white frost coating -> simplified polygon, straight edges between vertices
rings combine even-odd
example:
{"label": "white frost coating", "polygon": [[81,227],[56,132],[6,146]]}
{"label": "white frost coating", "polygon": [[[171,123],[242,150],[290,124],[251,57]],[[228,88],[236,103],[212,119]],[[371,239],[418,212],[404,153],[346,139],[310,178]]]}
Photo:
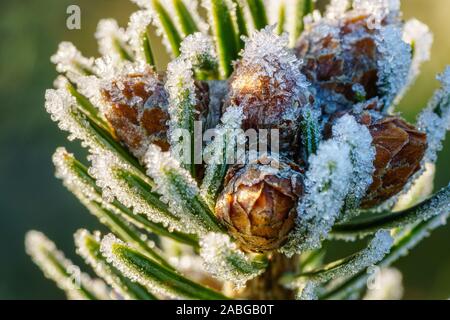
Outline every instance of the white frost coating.
{"label": "white frost coating", "polygon": [[[200,255],[203,259],[205,269],[215,277],[223,281],[230,281],[238,288],[244,287],[245,283],[263,272],[263,268],[258,269],[252,266],[252,262],[251,259],[238,249],[237,245],[233,243],[228,235],[220,233],[209,233],[200,240]],[[239,263],[240,268],[236,267],[236,263]],[[235,263],[230,262],[231,258]]]}
{"label": "white frost coating", "polygon": [[312,249],[320,248],[322,240],[326,237],[334,224],[340,213],[350,189],[352,182],[350,178],[352,176],[353,168],[350,153],[351,151],[349,145],[335,140],[329,140],[321,143],[316,154],[311,155],[309,160],[310,168],[306,174],[305,185],[305,189],[306,193],[302,200],[299,204],[297,209],[298,213],[295,230],[291,233],[289,241],[280,251],[290,256],[296,253],[300,253]]}
{"label": "white frost coating", "polygon": [[350,0],[331,0],[329,5],[327,6],[325,14],[325,17],[329,19],[338,19],[344,15],[346,11],[350,8],[351,2],[350,4]]}
{"label": "white frost coating", "polygon": [[402,274],[398,269],[392,268],[383,268],[375,277],[374,282],[372,286],[368,290],[363,300],[400,300],[403,296],[404,289],[403,286],[403,278]]}
{"label": "white frost coating", "polygon": [[73,154],[68,153],[65,148],[61,147],[56,150],[52,158],[54,165],[56,169],[55,177],[62,180],[65,187],[72,192],[75,193],[81,192],[88,200],[92,200],[101,202],[102,199],[99,197],[97,192],[94,187],[90,185],[81,179],[79,175],[76,174],[71,166],[74,159]]}
{"label": "white frost coating", "polygon": [[[269,26],[259,31],[255,31],[249,38],[245,38],[245,47],[241,54],[242,58],[239,63],[239,65],[250,71],[246,77],[237,77],[232,85],[232,89],[238,90],[242,87],[248,86],[248,83],[259,83],[261,78],[268,79],[268,90],[275,95],[285,95],[291,102],[293,106],[282,115],[285,120],[298,121],[298,101],[309,93],[309,84],[304,76],[300,71],[302,63],[288,47],[289,43],[289,35],[285,33],[279,36],[274,33],[275,26]],[[242,100],[251,99],[253,94],[247,93],[248,97],[243,97]]]}
{"label": "white frost coating", "polygon": [[[228,108],[221,118],[221,123],[214,129],[215,131],[214,140],[207,145],[204,151],[204,160],[208,165],[201,189],[202,195],[204,198],[208,198],[208,192],[210,191],[210,187],[216,184],[217,165],[224,164],[224,160],[228,159],[232,156],[237,158],[240,155],[236,155],[236,146],[245,144],[246,138],[241,129],[242,122],[244,118],[242,107],[233,106]],[[239,164],[241,159],[236,159]]]}
{"label": "white frost coating", "polygon": [[400,0],[353,0],[353,9],[365,13],[371,14],[374,20],[373,25],[374,28],[379,28],[386,17],[396,17],[400,16]]}
{"label": "white frost coating", "polygon": [[137,267],[131,265],[120,256],[114,253],[113,250],[114,245],[118,245],[123,246],[127,248],[132,249],[132,248],[122,241],[118,239],[112,234],[108,234],[102,239],[101,244],[100,250],[102,254],[107,260],[111,264],[117,269],[125,276],[132,281],[140,284],[146,287],[150,291],[157,294],[161,294],[168,297],[175,298],[180,298],[168,289],[165,284],[146,276],[142,276]]}
{"label": "white frost coating", "polygon": [[68,139],[72,141],[76,139],[81,140],[83,146],[88,147],[91,152],[95,153],[102,148],[92,134],[90,125],[84,117],[80,115],[76,108],[76,100],[65,88],[56,90],[50,89],[47,90],[45,96],[46,101],[45,104],[45,108],[50,115],[52,120],[58,123],[60,129],[69,133]]}
{"label": "white frost coating", "polygon": [[367,127],[363,125],[358,124],[355,118],[350,115],[345,115],[339,119],[333,127],[333,138],[338,141],[346,143],[350,146],[350,155],[353,166],[353,172],[351,178],[351,183],[350,192],[347,205],[354,208],[359,206],[359,203],[366,193],[367,189],[371,185],[373,181],[372,177],[375,170],[374,163],[376,152],[375,148],[372,144],[372,137]]}
{"label": "white frost coating", "polygon": [[192,63],[181,56],[169,64],[167,70],[167,80],[165,86],[169,99],[169,103],[168,110],[170,117],[168,135],[171,146],[172,153],[183,158],[183,163],[189,163],[192,155],[184,153],[184,148],[188,143],[185,141],[180,141],[180,130],[187,129],[191,129],[190,121],[194,113],[196,112],[195,107],[197,103],[196,93]]}
{"label": "white frost coating", "polygon": [[415,19],[411,19],[405,23],[403,30],[403,40],[407,43],[413,46],[413,54],[411,66],[408,77],[407,83],[406,85],[399,94],[396,99],[396,104],[400,102],[406,92],[415,81],[419,75],[422,64],[430,59],[433,40],[433,34],[427,25]]}
{"label": "white frost coating", "polygon": [[162,213],[149,204],[147,198],[137,190],[132,187],[122,178],[118,176],[118,171],[127,172],[133,172],[134,169],[126,163],[122,162],[114,155],[105,151],[101,154],[89,156],[92,166],[88,171],[96,180],[97,185],[103,190],[103,197],[105,201],[110,202],[116,199],[124,205],[132,210],[135,214],[142,214],[147,215],[148,219],[156,223],[160,223],[172,230],[177,230],[182,231],[186,229],[179,223],[178,219],[172,218]]}
{"label": "white frost coating", "polygon": [[[183,230],[188,233],[203,234],[207,231],[200,217],[193,216],[190,211],[192,211],[191,204],[192,199],[199,195],[199,189],[196,182],[186,170],[182,168],[179,162],[167,152],[162,152],[158,146],[150,144],[144,161],[146,165],[148,175],[153,178],[156,184],[155,192],[161,195],[161,200],[169,205],[170,211],[180,219],[183,226]],[[183,184],[183,191],[169,179],[171,174],[176,174],[177,178],[177,182]]]}
{"label": "white frost coating", "polygon": [[130,294],[126,286],[122,281],[119,276],[117,276],[111,268],[105,261],[101,259],[86,246],[86,238],[93,238],[96,242],[100,244],[101,240],[101,236],[99,232],[95,232],[92,234],[88,231],[84,229],[80,229],[74,234],[74,238],[76,247],[76,253],[83,258],[87,265],[91,266],[96,274],[101,278],[118,293],[123,299],[131,300],[135,298]]}
{"label": "white frost coating", "polygon": [[208,65],[217,66],[218,62],[217,59],[217,55],[214,46],[214,44],[211,37],[202,33],[198,32],[185,38],[181,44],[180,50],[183,57],[187,60],[191,62],[194,68],[203,67],[201,66]]}
{"label": "white frost coating", "polygon": [[143,46],[143,39],[152,20],[152,16],[148,10],[142,10],[135,12],[131,15],[126,32],[128,40],[132,49],[133,50],[138,61],[146,61],[145,53]]}
{"label": "white frost coating", "polygon": [[437,77],[442,86],[441,89],[437,90],[432,99],[429,103],[426,109],[421,112],[418,118],[418,129],[427,133],[427,139],[428,147],[424,158],[424,162],[436,163],[438,152],[442,150],[442,143],[445,138],[447,132],[450,128],[450,67],[447,67],[444,73]]}
{"label": "white frost coating", "polygon": [[51,62],[56,65],[56,70],[61,73],[74,73],[79,74],[84,72],[80,69],[85,69],[90,70],[93,66],[94,58],[88,58],[84,57],[78,49],[70,42],[61,42],[58,47],[57,51],[51,58]]}
{"label": "white frost coating", "polygon": [[377,61],[378,69],[378,85],[382,94],[385,107],[388,108],[395,99],[399,92],[406,86],[411,65],[411,48],[403,39],[402,31],[399,26],[393,24],[381,28],[379,34],[376,34],[375,39],[377,46],[378,53],[381,58]]}
{"label": "white frost coating", "polygon": [[375,235],[366,248],[353,256],[344,264],[336,267],[332,267],[328,270],[317,273],[308,278],[298,280],[300,285],[311,289],[305,295],[301,294],[301,298],[306,299],[314,296],[315,289],[321,284],[331,280],[335,280],[339,278],[343,278],[350,277],[371,266],[379,262],[389,253],[394,241],[389,232],[385,230],[380,230]]}
{"label": "white frost coating", "polygon": [[[80,289],[80,286],[92,293],[99,299],[110,299],[110,293],[105,283],[99,279],[92,279],[86,274],[79,271],[79,267],[75,265],[65,257],[63,253],[56,248],[55,244],[51,241],[43,234],[37,231],[29,231],[26,235],[25,242],[26,252],[31,256],[33,260],[42,270],[47,278],[52,280],[56,283],[58,287],[66,292],[68,298],[74,300],[81,300],[87,298]],[[64,271],[60,270],[55,264],[50,257],[55,259],[57,264],[64,268]]]}
{"label": "white frost coating", "polygon": [[120,61],[122,58],[120,54],[117,49],[117,44],[125,45],[123,44],[127,43],[128,37],[126,31],[122,28],[120,28],[116,20],[112,19],[104,19],[99,21],[95,35],[98,42],[99,48],[99,52],[104,56],[110,55],[115,61]]}

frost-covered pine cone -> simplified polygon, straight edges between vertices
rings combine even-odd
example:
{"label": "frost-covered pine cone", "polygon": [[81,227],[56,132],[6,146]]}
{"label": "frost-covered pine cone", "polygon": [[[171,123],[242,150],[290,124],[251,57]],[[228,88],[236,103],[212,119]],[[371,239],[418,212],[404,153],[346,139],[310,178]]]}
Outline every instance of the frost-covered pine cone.
{"label": "frost-covered pine cone", "polygon": [[[274,299],[344,299],[364,297],[368,275],[362,271],[376,264],[382,268],[384,290],[366,293],[365,298],[399,298],[401,274],[387,267],[415,246],[424,236],[447,220],[450,210],[450,187],[430,195],[435,163],[450,123],[450,67],[438,78],[442,85],[413,126],[394,113],[395,107],[419,73],[421,64],[429,58],[432,36],[426,26],[416,20],[402,22],[399,0],[332,0],[324,13],[314,10],[314,1],[296,0],[261,1],[203,0],[202,4],[211,20],[205,22],[199,13],[197,1],[132,0],[142,8],[131,16],[127,29],[121,29],[113,19],[101,21],[96,34],[102,57],[86,58],[71,44],[64,41],[52,59],[61,75],[46,95],[46,108],[57,125],[89,150],[88,166],[60,147],[53,156],[57,177],[112,233],[106,235],[81,229],[75,235],[77,251],[94,270],[98,280],[82,274],[73,286],[71,271],[74,267],[45,235],[33,230],[26,237],[26,250],[49,278],[74,299],[223,299],[227,298]],[[373,236],[364,249],[344,259],[324,265],[324,240],[353,240]],[[164,71],[156,69],[148,28],[153,23],[173,59]]]}

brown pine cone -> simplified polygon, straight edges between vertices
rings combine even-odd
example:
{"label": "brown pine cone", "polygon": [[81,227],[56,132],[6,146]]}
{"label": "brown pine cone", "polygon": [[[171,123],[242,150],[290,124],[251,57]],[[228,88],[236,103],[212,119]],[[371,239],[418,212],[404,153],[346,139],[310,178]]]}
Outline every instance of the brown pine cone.
{"label": "brown pine cone", "polygon": [[257,130],[264,129],[279,129],[280,147],[281,152],[289,150],[297,134],[301,108],[310,103],[311,97],[305,77],[300,72],[300,62],[291,51],[284,47],[283,39],[273,34],[273,30],[269,27],[253,35],[251,39],[247,41],[241,60],[236,63],[234,71],[229,80],[229,93],[224,108],[231,106],[242,106],[244,117],[242,126],[244,130],[253,129]]}
{"label": "brown pine cone", "polygon": [[373,182],[361,204],[362,208],[368,208],[373,207],[382,203],[400,192],[407,183],[411,176],[419,170],[427,147],[427,138],[425,133],[419,131],[413,126],[409,124],[399,117],[389,116],[376,120],[367,113],[359,117],[359,121],[368,127],[373,139],[373,144],[376,149],[376,155],[374,163],[375,171],[373,177]]}
{"label": "brown pine cone", "polygon": [[326,114],[342,111],[350,111],[355,103],[362,102],[377,97],[383,102],[379,106],[380,110],[389,107],[392,103],[396,96],[406,83],[410,66],[411,54],[411,47],[402,40],[402,33],[400,20],[396,12],[385,18],[378,26],[374,26],[374,16],[360,10],[353,10],[335,18],[324,18],[306,28],[295,49],[297,56],[305,61],[302,70],[317,92],[315,97]]}
{"label": "brown pine cone", "polygon": [[230,232],[240,244],[242,249],[255,252],[264,252],[276,250],[284,244],[289,233],[293,228],[295,224],[297,201],[304,194],[303,173],[299,167],[287,161],[281,161],[278,168],[272,167],[266,157],[245,166],[239,165],[230,168],[225,181],[225,188],[219,197],[216,206],[215,213],[218,219],[227,227]]}
{"label": "brown pine cone", "polygon": [[[116,79],[102,89],[102,96],[107,107],[105,113],[105,117],[114,131],[117,137],[137,158],[141,160],[145,154],[149,145],[154,144],[158,145],[163,151],[167,151],[170,147],[167,135],[169,115],[168,110],[168,96],[164,87],[164,77],[158,74],[149,68],[146,72],[142,73],[127,74],[118,79]],[[198,104],[197,107],[198,115],[198,119],[205,120],[208,111],[209,99],[208,85],[203,82],[196,82]]]}

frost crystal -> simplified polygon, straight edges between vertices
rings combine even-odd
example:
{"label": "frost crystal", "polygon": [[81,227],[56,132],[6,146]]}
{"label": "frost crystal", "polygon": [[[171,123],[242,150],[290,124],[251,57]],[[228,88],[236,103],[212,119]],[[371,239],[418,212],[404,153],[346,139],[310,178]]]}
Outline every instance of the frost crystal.
{"label": "frost crystal", "polygon": [[121,203],[132,210],[136,214],[142,214],[147,215],[148,219],[156,223],[160,223],[166,226],[171,230],[177,230],[182,231],[185,229],[176,218],[162,212],[149,203],[148,194],[142,193],[140,189],[132,186],[121,174],[127,173],[131,174],[135,171],[131,166],[121,161],[111,153],[104,152],[103,154],[89,156],[93,166],[88,171],[96,180],[97,185],[102,188],[104,200],[110,203],[115,198]]}
{"label": "frost crystal", "polygon": [[53,162],[56,169],[55,176],[63,181],[64,186],[69,190],[75,194],[82,193],[84,197],[89,200],[93,200],[101,202],[102,199],[99,197],[97,192],[94,187],[82,180],[80,176],[74,173],[73,163],[74,159],[73,155],[67,152],[65,148],[59,147],[53,156]]}
{"label": "frost crystal", "polygon": [[91,152],[95,152],[101,149],[103,147],[97,141],[87,120],[77,111],[75,98],[64,88],[56,90],[50,89],[46,91],[45,98],[46,99],[45,108],[50,115],[52,120],[58,123],[58,127],[62,130],[70,133],[68,139],[71,141],[78,139],[82,141],[82,145],[89,148]]}
{"label": "frost crystal", "polygon": [[80,272],[79,267],[75,265],[65,257],[63,253],[56,248],[55,244],[51,241],[43,234],[37,231],[31,231],[27,233],[25,241],[26,251],[32,258],[35,263],[42,269],[46,277],[56,282],[59,288],[65,291],[69,299],[76,300],[80,300],[88,298],[83,291],[86,290],[90,293],[95,295],[99,299],[110,300],[110,293],[104,282],[98,279],[91,279],[87,274]]}
{"label": "frost crystal", "polygon": [[88,70],[92,69],[94,60],[93,58],[88,58],[84,57],[78,49],[70,42],[61,42],[56,53],[56,54],[51,57],[51,62],[56,64],[56,68],[58,72],[63,73],[68,73],[83,74]]}
{"label": "frost crystal", "polygon": [[[192,67],[192,63],[181,56],[169,64],[167,70],[167,79],[165,87],[169,97],[169,104],[168,111],[170,116],[168,137],[171,143],[171,147],[172,153],[183,159],[182,163],[191,163],[192,156],[190,147],[192,142],[188,143],[180,138],[185,138],[183,134],[180,130],[187,130],[192,133],[192,120],[196,111],[195,108],[197,102],[194,78]],[[185,150],[185,146],[189,146],[189,150]],[[194,138],[190,135],[189,139]]]}
{"label": "frost crystal", "polygon": [[447,67],[444,73],[437,78],[441,81],[442,88],[437,91],[425,110],[421,112],[418,118],[418,129],[427,133],[427,137],[428,147],[424,158],[424,162],[436,163],[438,152],[442,150],[442,141],[445,139],[446,133],[450,128],[450,67]]}
{"label": "frost crystal", "polygon": [[408,77],[407,83],[398,96],[395,103],[398,103],[404,95],[405,93],[418,77],[422,64],[430,59],[430,55],[433,42],[433,35],[428,26],[419,21],[415,19],[411,19],[405,23],[403,33],[403,40],[407,43],[411,45],[413,49],[413,55],[412,62]]}
{"label": "frost crystal", "polygon": [[333,127],[333,136],[337,141],[348,144],[350,147],[350,155],[353,166],[353,172],[351,178],[351,182],[350,193],[347,199],[346,205],[349,209],[358,207],[360,201],[364,196],[368,188],[373,182],[372,176],[375,170],[373,162],[374,163],[376,153],[375,148],[372,144],[372,137],[367,127],[363,125],[358,124],[354,117],[350,115],[345,115],[339,119]]}
{"label": "frost crystal", "polygon": [[246,138],[241,128],[243,117],[243,107],[229,107],[222,117],[221,122],[215,129],[214,140],[207,145],[204,151],[204,161],[208,164],[201,188],[202,197],[210,201],[214,202],[216,195],[222,184],[223,174],[223,166],[226,166],[229,161],[226,160],[233,158],[233,162],[240,163],[239,155],[235,154],[237,145],[244,145],[246,141]]}
{"label": "frost crystal", "polygon": [[103,19],[98,23],[97,30],[95,36],[98,41],[99,47],[99,52],[104,56],[111,56],[116,62],[121,60],[122,58],[117,46],[123,46],[128,40],[128,36],[124,29],[119,27],[117,21],[113,19]]}
{"label": "frost crystal", "polygon": [[207,35],[198,32],[188,36],[183,41],[180,48],[182,56],[187,60],[191,62],[194,68],[212,68],[217,67],[218,62],[217,57],[212,39]]}
{"label": "frost crystal", "polygon": [[204,234],[209,229],[200,215],[199,209],[204,212],[206,207],[203,208],[201,203],[197,208],[193,203],[199,199],[200,191],[196,182],[188,172],[180,166],[179,162],[167,152],[162,152],[160,148],[155,145],[151,145],[148,150],[145,160],[148,175],[153,178],[156,184],[155,192],[158,192],[161,196],[161,200],[167,203],[172,213],[181,219],[182,224],[187,233]]}
{"label": "frost crystal", "polygon": [[331,0],[330,4],[328,5],[326,10],[325,17],[332,20],[334,19],[338,19],[344,15],[346,11],[350,8],[350,0]]}
{"label": "frost crystal", "polygon": [[[289,40],[288,34],[285,33],[278,37],[274,32],[274,26],[269,26],[259,31],[255,31],[249,38],[245,39],[245,48],[242,53],[241,64],[255,69],[254,79],[261,77],[269,79],[270,90],[278,92],[286,90],[292,98],[292,101],[297,101],[305,92],[309,86],[305,76],[299,71],[303,61],[298,59],[292,51],[288,50]],[[287,88],[287,82],[295,83],[291,88]],[[244,79],[248,82],[252,79]]]}
{"label": "frost crystal", "polygon": [[150,277],[146,277],[142,276],[140,272],[136,270],[136,267],[132,265],[127,261],[125,261],[121,255],[114,252],[114,246],[117,245],[127,248],[132,249],[122,241],[118,239],[112,234],[109,234],[102,239],[101,244],[100,250],[102,254],[107,260],[107,262],[113,265],[117,269],[125,276],[132,281],[140,284],[146,287],[152,292],[164,295],[165,296],[176,298],[176,296],[171,293],[161,282],[157,281]]}
{"label": "frost crystal", "polygon": [[310,168],[306,174],[305,185],[305,195],[298,205],[298,215],[295,229],[291,234],[288,243],[281,249],[283,253],[290,255],[321,247],[321,241],[327,236],[339,215],[344,204],[352,183],[351,178],[353,170],[351,158],[351,151],[349,145],[335,140],[329,140],[321,143],[316,154],[309,157]]}
{"label": "frost crystal", "polygon": [[386,108],[388,108],[395,99],[399,92],[406,86],[411,64],[411,47],[402,40],[402,30],[396,25],[388,25],[380,30],[380,33],[376,35],[375,40],[380,58],[377,62],[378,66],[378,82],[377,84],[380,88]]}
{"label": "frost crystal", "polygon": [[145,10],[141,10],[132,14],[126,32],[130,45],[139,61],[146,61],[145,54],[143,46],[143,39],[147,31],[148,26],[151,25],[152,17],[149,11]]}
{"label": "frost crystal", "polygon": [[299,285],[307,288],[309,287],[308,293],[300,297],[304,299],[310,299],[310,297],[314,297],[315,290],[319,285],[334,279],[350,277],[379,262],[389,253],[394,241],[389,232],[384,230],[378,231],[365,249],[347,259],[340,264],[324,268],[323,271],[316,272],[309,276],[299,279]]}
{"label": "frost crystal", "polygon": [[231,242],[230,238],[227,234],[213,233],[209,233],[201,239],[200,244],[201,247],[200,254],[204,261],[205,269],[214,276],[221,280],[231,282],[238,288],[244,287],[246,282],[251,279],[262,273],[265,270],[259,264],[259,267],[253,263],[251,259],[238,249],[235,243]]}

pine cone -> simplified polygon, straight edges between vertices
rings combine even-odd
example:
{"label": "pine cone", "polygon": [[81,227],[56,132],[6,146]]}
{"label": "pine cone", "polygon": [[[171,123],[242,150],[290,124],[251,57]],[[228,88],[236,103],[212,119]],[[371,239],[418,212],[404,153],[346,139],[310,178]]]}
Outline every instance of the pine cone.
{"label": "pine cone", "polygon": [[[107,87],[103,88],[102,94],[104,101],[110,106],[105,113],[106,118],[113,129],[118,139],[126,145],[129,149],[138,159],[142,159],[149,145],[154,144],[158,145],[163,151],[167,151],[170,147],[167,135],[169,115],[168,112],[168,96],[164,87],[164,77],[158,74],[149,68],[146,73],[142,73],[128,74],[119,79],[115,79]],[[198,120],[205,122],[209,104],[209,89],[207,83],[203,82],[196,82],[197,97],[198,105],[196,106]]]}
{"label": "pine cone", "polygon": [[231,233],[239,242],[244,250],[259,252],[265,252],[274,250],[282,246],[285,242],[289,233],[293,228],[297,213],[296,208],[298,199],[302,196],[304,191],[302,170],[294,164],[283,160],[279,164],[279,169],[267,164],[271,160],[267,158],[261,158],[257,161],[244,166],[235,166],[230,169],[225,180],[226,187],[218,199],[215,212],[218,219],[224,223]]}
{"label": "pine cone", "polygon": [[247,43],[241,60],[235,64],[235,69],[229,80],[229,95],[224,107],[235,106],[242,106],[244,115],[242,126],[244,130],[253,129],[258,130],[265,129],[269,130],[274,129],[279,129],[280,148],[281,152],[289,151],[297,134],[301,108],[308,104],[312,100],[305,77],[299,72],[300,62],[285,46],[283,42],[273,35],[273,29],[269,27],[254,35]]}
{"label": "pine cone", "polygon": [[362,208],[368,208],[373,207],[382,203],[400,192],[407,183],[413,174],[419,170],[427,147],[427,138],[425,133],[419,131],[413,126],[409,124],[399,117],[389,116],[376,120],[368,112],[359,117],[359,121],[368,127],[373,139],[373,143],[376,149],[376,155],[374,163],[375,171],[373,177],[373,182],[361,204]]}
{"label": "pine cone", "polygon": [[395,12],[385,18],[378,27],[373,25],[375,17],[360,10],[353,10],[342,15],[338,18],[325,18],[309,26],[300,39],[295,49],[297,56],[305,61],[302,70],[317,92],[315,96],[326,114],[331,114],[335,112],[351,110],[354,104],[378,97],[382,103],[378,106],[379,110],[390,106],[398,93],[406,83],[410,66],[411,54],[411,48],[402,39],[401,25]]}

